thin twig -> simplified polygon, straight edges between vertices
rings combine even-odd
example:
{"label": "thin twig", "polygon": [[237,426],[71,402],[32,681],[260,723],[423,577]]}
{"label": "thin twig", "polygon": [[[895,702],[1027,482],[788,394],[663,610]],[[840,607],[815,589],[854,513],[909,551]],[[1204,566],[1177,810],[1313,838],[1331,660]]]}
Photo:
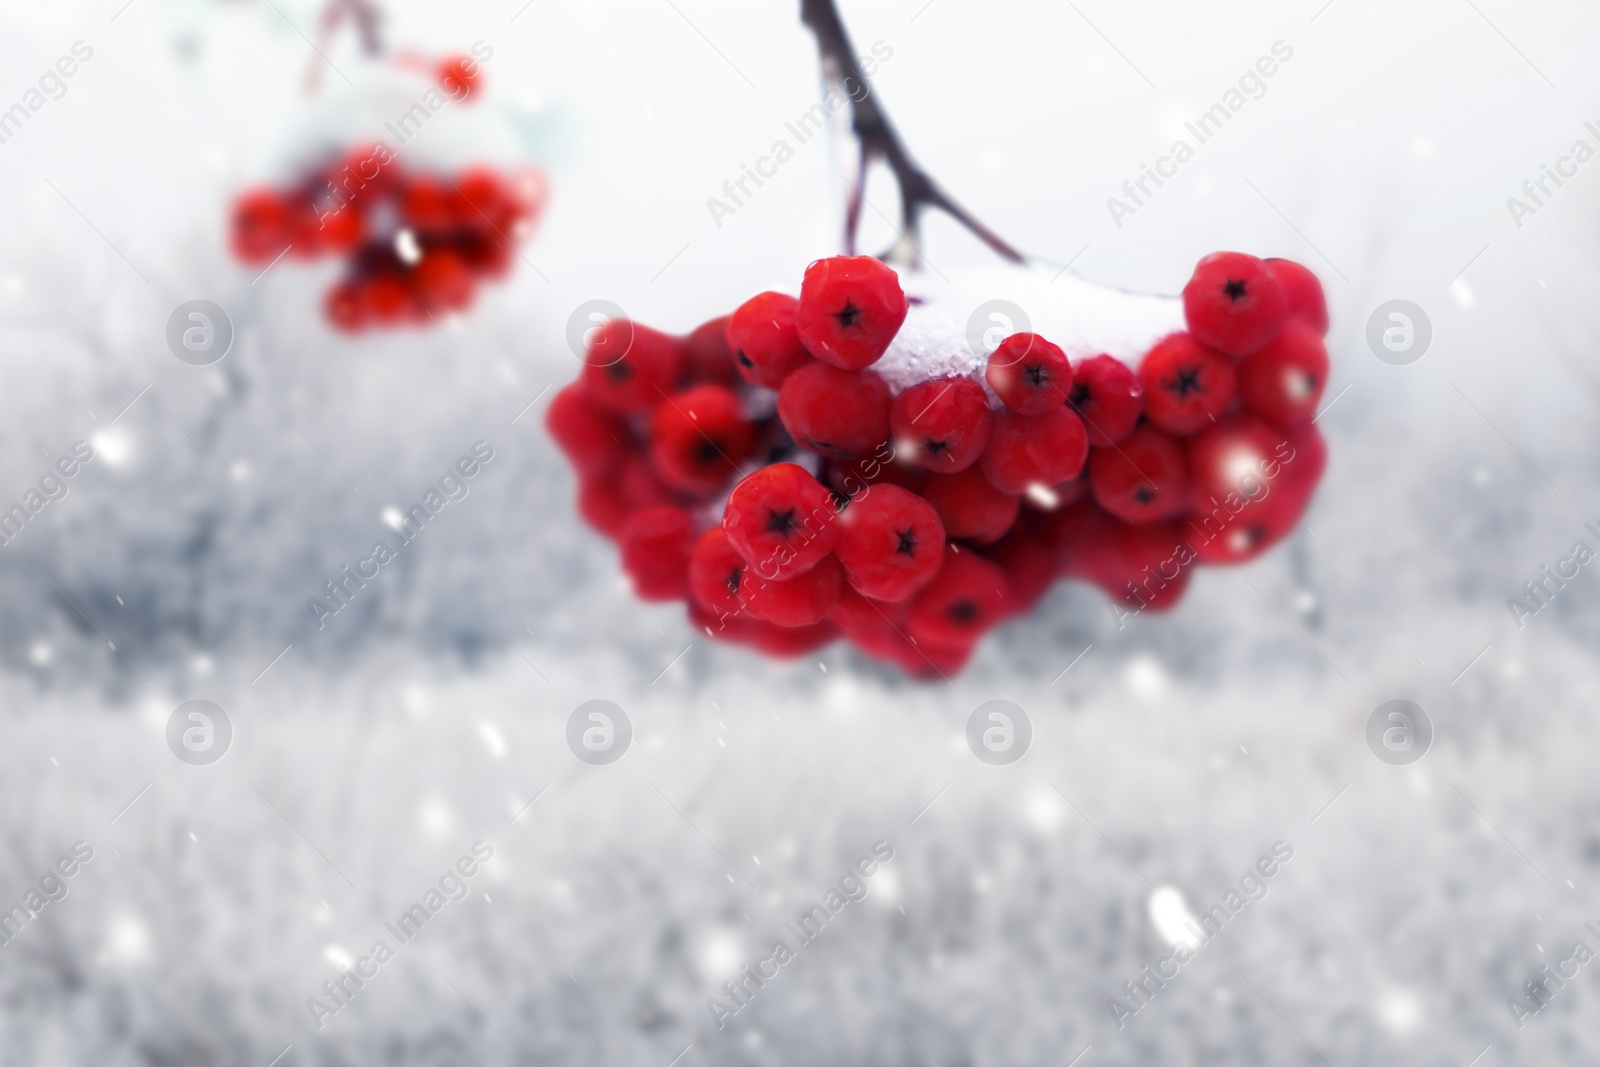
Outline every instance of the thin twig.
{"label": "thin twig", "polygon": [[845,250],[853,255],[859,225],[865,173],[872,162],[881,161],[889,168],[899,187],[904,238],[880,258],[919,261],[919,218],[929,206],[948,213],[1001,257],[1011,262],[1023,262],[1023,255],[958,204],[911,157],[857,62],[856,56],[833,0],[801,0],[801,20],[817,37],[824,77],[834,87],[843,89],[851,104],[852,130],[861,147],[860,176],[847,208]]}

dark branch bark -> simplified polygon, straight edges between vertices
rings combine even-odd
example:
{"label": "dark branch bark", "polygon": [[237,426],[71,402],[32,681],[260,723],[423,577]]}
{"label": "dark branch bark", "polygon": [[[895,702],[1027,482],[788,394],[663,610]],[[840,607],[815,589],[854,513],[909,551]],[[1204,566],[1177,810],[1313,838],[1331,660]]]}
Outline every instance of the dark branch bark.
{"label": "dark branch bark", "polygon": [[851,103],[852,128],[861,148],[861,167],[847,207],[845,243],[847,253],[854,253],[867,171],[873,161],[882,161],[894,175],[901,196],[902,238],[914,260],[920,257],[920,219],[925,208],[938,208],[953,217],[1004,259],[1020,263],[1025,257],[952,199],[911,157],[861,69],[833,0],[801,0],[801,20],[816,35],[824,75],[830,84],[843,90]]}
{"label": "dark branch bark", "polygon": [[318,36],[321,43],[313,47],[317,54],[311,58],[306,81],[307,92],[315,92],[320,85],[322,67],[328,63],[324,54],[330,47],[341,22],[347,17],[355,24],[363,50],[367,56],[374,57],[382,54],[384,50],[380,29],[382,16],[374,0],[327,0],[321,16]]}

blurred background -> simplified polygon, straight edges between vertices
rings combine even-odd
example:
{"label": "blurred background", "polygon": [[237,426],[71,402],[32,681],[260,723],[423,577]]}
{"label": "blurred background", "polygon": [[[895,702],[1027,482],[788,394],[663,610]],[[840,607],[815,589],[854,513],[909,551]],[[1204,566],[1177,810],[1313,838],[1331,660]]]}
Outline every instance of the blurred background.
{"label": "blurred background", "polygon": [[[20,503],[82,440],[94,453],[0,550],[1,903],[28,916],[0,948],[0,1062],[22,1064],[1334,1064],[1594,1063],[1596,967],[1565,963],[1600,923],[1594,577],[1585,566],[1531,619],[1507,608],[1600,523],[1597,456],[1600,80],[1591,57],[1600,11],[1572,2],[1314,0],[1228,4],[843,0],[857,52],[885,46],[873,83],[915,155],[967,208],[1046,267],[1140,292],[1177,293],[1200,256],[1223,247],[1298,259],[1322,277],[1332,314],[1327,476],[1297,534],[1246,568],[1201,570],[1176,611],[1118,620],[1098,591],[1070,582],[991,635],[952,683],[912,682],[838,645],[788,664],[703,639],[675,605],[641,605],[619,575],[615,550],[575,518],[573,475],[542,427],[551,393],[578,374],[566,324],[581,303],[605,298],[658,328],[684,332],[766,287],[794,291],[806,262],[839,251],[845,169],[835,138],[806,145],[731,216],[706,206],[822,95],[815,45],[791,0],[497,0],[471,5],[382,4],[380,55],[364,50],[353,9],[289,0],[19,0],[0,10],[0,504]],[[478,86],[431,117],[405,156],[459,175],[484,164],[533,181],[536,224],[467,310],[405,328],[341,332],[323,314],[338,257],[246,263],[230,249],[230,216],[247,190],[292,185],[329,152],[372,142],[431,85],[430,64],[482,44]],[[321,629],[305,605],[481,441],[494,456],[401,556]],[[1293,57],[1155,196],[1120,220],[1106,205],[1280,41]],[[707,1007],[880,841],[891,853],[849,905],[730,1018]],[[1143,1005],[1126,990],[1280,841],[1292,854],[1252,902]],[[992,767],[967,748],[967,717],[994,698],[1025,708],[1034,735],[1025,759]],[[621,760],[595,767],[567,747],[568,716],[590,699],[624,708],[634,736]],[[1396,698],[1421,706],[1433,729],[1425,759],[1396,767],[1368,747],[1368,718]],[[225,358],[204,367],[174,357],[168,321],[194,299],[220,307],[232,332]],[[1376,358],[1368,320],[1391,299],[1421,308],[1432,343],[1407,366]],[[947,219],[932,217],[923,247],[942,274],[992,266],[993,254]],[[888,246],[896,191],[880,173],[868,190],[864,246]],[[180,742],[186,701],[207,700],[219,757],[204,763]],[[448,902],[408,939],[389,928],[433,890]]]}

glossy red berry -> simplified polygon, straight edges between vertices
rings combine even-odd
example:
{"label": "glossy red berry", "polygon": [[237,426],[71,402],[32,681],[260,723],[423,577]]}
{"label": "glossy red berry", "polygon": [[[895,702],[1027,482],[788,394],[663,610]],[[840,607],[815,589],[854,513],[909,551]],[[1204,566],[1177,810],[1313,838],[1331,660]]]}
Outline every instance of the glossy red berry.
{"label": "glossy red berry", "polygon": [[1326,448],[1314,425],[1304,424],[1288,428],[1274,446],[1273,456],[1281,460],[1275,476],[1265,483],[1265,491],[1241,503],[1240,496],[1209,497],[1205,506],[1197,503],[1187,522],[1190,541],[1202,562],[1225,565],[1244,562],[1256,557],[1289,534],[1304,514],[1326,462]]}
{"label": "glossy red berry", "polygon": [[1329,371],[1328,355],[1320,336],[1312,324],[1292,318],[1273,340],[1241,361],[1237,369],[1239,395],[1246,411],[1275,424],[1286,425],[1309,422],[1314,417],[1326,384]]}
{"label": "glossy red berry", "polygon": [[464,102],[469,99],[478,91],[481,73],[478,63],[470,56],[462,54],[450,57],[439,64],[437,71],[437,78],[441,87],[454,99]]}
{"label": "glossy red berry", "polygon": [[1285,259],[1270,258],[1263,261],[1267,269],[1284,293],[1290,319],[1298,318],[1317,331],[1319,336],[1326,336],[1330,324],[1324,292],[1319,280],[1313,272],[1297,262]]}
{"label": "glossy red berry", "polygon": [[695,602],[717,617],[738,615],[744,608],[744,575],[748,565],[729,541],[724,530],[719,526],[708,529],[695,544],[689,561],[688,578],[690,590]]}
{"label": "glossy red berry", "polygon": [[844,370],[862,370],[881,358],[906,318],[909,305],[894,269],[870,256],[836,256],[814,261],[805,271],[799,302],[797,322],[801,341],[815,358]]}
{"label": "glossy red berry", "polygon": [[734,354],[739,371],[750,384],[777,389],[792,371],[810,362],[812,358],[801,343],[796,324],[798,300],[785,294],[768,291],[753,297],[740,306],[728,320],[725,337]]}
{"label": "glossy red berry", "polygon": [[838,599],[828,612],[828,618],[853,638],[859,635],[890,635],[903,626],[905,604],[888,603],[871,600],[865,597],[846,581],[841,588]]}
{"label": "glossy red berry", "polygon": [[907,616],[907,631],[919,644],[937,647],[968,647],[1007,613],[1007,581],[1004,572],[996,563],[952,545],[944,553],[943,564],[935,578],[914,598]]}
{"label": "glossy red berry", "polygon": [[654,408],[674,389],[682,368],[683,354],[677,339],[639,324],[623,320],[614,320],[592,330],[581,376],[587,395],[597,406],[623,413],[639,412]]}
{"label": "glossy red berry", "polygon": [[1089,448],[1082,420],[1063,405],[1040,415],[1028,417],[1009,410],[996,411],[988,446],[980,460],[981,471],[994,487],[1004,493],[1020,495],[1032,486],[1050,486],[1075,477],[1084,465]]}
{"label": "glossy red berry", "polygon": [[928,470],[944,473],[960,472],[976,463],[988,442],[992,421],[988,397],[982,387],[969,378],[942,378],[924,382],[907,389],[894,399],[890,413],[890,423],[896,456]]}
{"label": "glossy red berry", "polygon": [[671,506],[656,506],[637,511],[628,519],[621,532],[620,540],[623,568],[633,581],[635,592],[642,600],[653,601],[682,599],[688,594],[688,570],[694,543],[691,517],[683,509]]}
{"label": "glossy red berry", "polygon": [[1063,349],[1036,334],[1018,333],[1005,338],[989,357],[984,377],[1006,407],[1023,415],[1037,415],[1062,404],[1069,398],[1074,373]]}
{"label": "glossy red berry", "polygon": [[1106,511],[1129,522],[1140,523],[1173,516],[1188,509],[1190,489],[1186,457],[1181,443],[1153,426],[1146,425],[1138,428],[1116,445],[1092,450],[1088,465],[1091,486],[1095,499]]}
{"label": "glossy red berry", "polygon": [[755,575],[767,581],[787,579],[810,569],[833,550],[840,536],[839,519],[831,493],[806,471],[795,464],[781,463],[767,466],[748,475],[732,490],[722,521],[730,541],[751,566]]}
{"label": "glossy red berry", "polygon": [[756,616],[779,626],[792,627],[810,625],[821,621],[838,600],[845,582],[843,571],[835,558],[830,554],[805,572],[785,580],[765,581],[753,575],[745,582],[742,594],[746,604]]}
{"label": "glossy red berry", "polygon": [[784,382],[778,397],[778,412],[783,425],[798,444],[816,454],[835,459],[848,459],[870,454],[889,438],[890,393],[887,386],[876,373],[844,371],[821,362],[812,362],[792,372]]}
{"label": "glossy red berry", "polygon": [[560,390],[552,399],[546,414],[546,427],[580,476],[596,476],[611,469],[630,440],[626,427],[621,420],[591,403],[579,383],[572,383]]}
{"label": "glossy red berry", "polygon": [[1139,376],[1144,396],[1145,412],[1150,421],[1166,432],[1182,436],[1195,433],[1215,423],[1226,411],[1235,394],[1236,378],[1233,362],[1221,353],[1204,345],[1192,335],[1180,331],[1157,342],[1139,366]]}
{"label": "glossy red berry", "polygon": [[1217,252],[1203,258],[1183,291],[1184,310],[1190,332],[1204,343],[1234,356],[1241,356],[1254,351],[1272,339],[1287,318],[1289,306],[1282,289],[1263,261],[1247,254],[1235,252]]}
{"label": "glossy red berry", "polygon": [[684,339],[682,346],[685,360],[684,373],[689,383],[708,382],[730,386],[740,379],[733,351],[727,341],[728,316],[702,323]]}
{"label": "glossy red berry", "polygon": [[1214,503],[1236,497],[1241,500],[1253,500],[1264,497],[1270,492],[1282,471],[1284,458],[1292,454],[1293,448],[1282,435],[1267,424],[1252,416],[1240,415],[1224,421],[1188,441],[1186,450],[1191,476],[1192,507],[1197,512],[1209,510]]}
{"label": "glossy red berry", "polygon": [[1083,360],[1074,367],[1073,383],[1067,397],[1067,406],[1083,420],[1090,445],[1102,447],[1120,440],[1132,431],[1143,411],[1143,390],[1133,369],[1114,357],[1102,354]]}
{"label": "glossy red berry", "polygon": [[900,601],[931,580],[939,567],[945,541],[945,530],[933,506],[917,495],[893,485],[881,484],[871,488],[847,506],[839,519],[839,537],[835,552],[851,585],[865,596],[878,600]]}
{"label": "glossy red berry", "polygon": [[730,389],[716,385],[701,385],[673,395],[656,409],[651,428],[651,460],[659,476],[671,486],[692,493],[714,493],[734,478],[754,444],[754,427],[744,416],[739,399]]}
{"label": "glossy red berry", "polygon": [[458,254],[446,247],[428,251],[413,269],[413,283],[422,306],[435,313],[457,311],[467,308],[473,300],[475,284],[470,268]]}
{"label": "glossy red berry", "polygon": [[1019,498],[994,488],[979,468],[973,467],[954,474],[930,474],[920,493],[938,512],[948,539],[966,541],[981,545],[995,541],[1005,534],[1015,521],[1019,508]]}

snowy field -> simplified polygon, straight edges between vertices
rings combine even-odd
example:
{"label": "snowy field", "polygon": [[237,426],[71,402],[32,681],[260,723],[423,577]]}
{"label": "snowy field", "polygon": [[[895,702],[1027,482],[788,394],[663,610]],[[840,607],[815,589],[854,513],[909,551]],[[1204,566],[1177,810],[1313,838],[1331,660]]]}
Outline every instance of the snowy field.
{"label": "snowy field", "polygon": [[[1048,266],[1135,291],[1176,292],[1201,254],[1224,247],[1301,259],[1323,277],[1333,314],[1328,471],[1301,531],[1252,566],[1202,570],[1176,612],[1121,621],[1092,588],[1060,584],[1032,617],[1003,626],[951,684],[912,683],[839,647],[787,665],[696,637],[679,609],[639,605],[619,578],[614,550],[576,521],[573,478],[541,427],[550,390],[577,375],[565,323],[583,300],[609,298],[646,323],[683,331],[838,249],[841,160],[819,137],[728,217],[706,207],[819,96],[815,50],[791,0],[632,0],[395,6],[386,33],[396,51],[493,46],[482,110],[423,134],[420,155],[537,162],[552,182],[549,207],[514,274],[459,323],[353,342],[332,335],[316,311],[330,268],[282,262],[259,277],[225,253],[229,199],[247,184],[285,178],[325,134],[374,137],[386,78],[342,35],[315,99],[301,92],[319,8],[303,0],[19,2],[0,11],[0,112],[82,41],[92,53],[0,147],[0,502],[8,508],[81,440],[95,455],[0,554],[0,905],[49,900],[0,950],[0,1063],[180,1065],[1173,1065],[1486,1067],[1600,1061],[1600,965],[1572,960],[1575,942],[1600,947],[1600,788],[1595,773],[1600,581],[1586,566],[1520,627],[1506,604],[1600,527],[1600,162],[1600,76],[1592,60],[1600,9],[1569,0],[1529,8],[1502,0],[1117,5],[1098,0],[844,0],[858,51],[885,43],[876,87],[918,158],[976,215]],[[406,553],[319,630],[305,603],[480,440],[494,457]],[[1168,182],[1128,214],[1107,206],[1280,41],[1293,55]],[[1282,860],[1251,901],[1133,1015],[1107,1010],[1206,912],[1270,855]],[[236,331],[228,357],[204,369],[174,360],[163,334],[173,308],[198,297],[225,307]],[[967,716],[991,698],[1017,702],[1034,725],[1023,760],[990,767],[967,750]],[[624,707],[635,737],[620,762],[591,767],[567,748],[568,715],[594,698]],[[1425,708],[1435,737],[1421,762],[1392,767],[1367,747],[1368,716],[1394,698]],[[219,762],[189,766],[168,749],[168,718],[194,698],[225,708],[233,736]],[[1418,363],[1390,366],[1368,348],[1368,317],[1395,298],[1424,308],[1433,342]],[[706,1003],[782,938],[796,950],[722,1027]],[[990,252],[942,218],[925,235],[932,272],[992,267]],[[787,928],[845,880],[866,890],[806,942]],[[883,176],[869,189],[868,247],[888,245],[895,192]],[[390,932],[431,890],[446,902],[419,931]],[[352,966],[371,977],[333,998],[323,988]]]}

